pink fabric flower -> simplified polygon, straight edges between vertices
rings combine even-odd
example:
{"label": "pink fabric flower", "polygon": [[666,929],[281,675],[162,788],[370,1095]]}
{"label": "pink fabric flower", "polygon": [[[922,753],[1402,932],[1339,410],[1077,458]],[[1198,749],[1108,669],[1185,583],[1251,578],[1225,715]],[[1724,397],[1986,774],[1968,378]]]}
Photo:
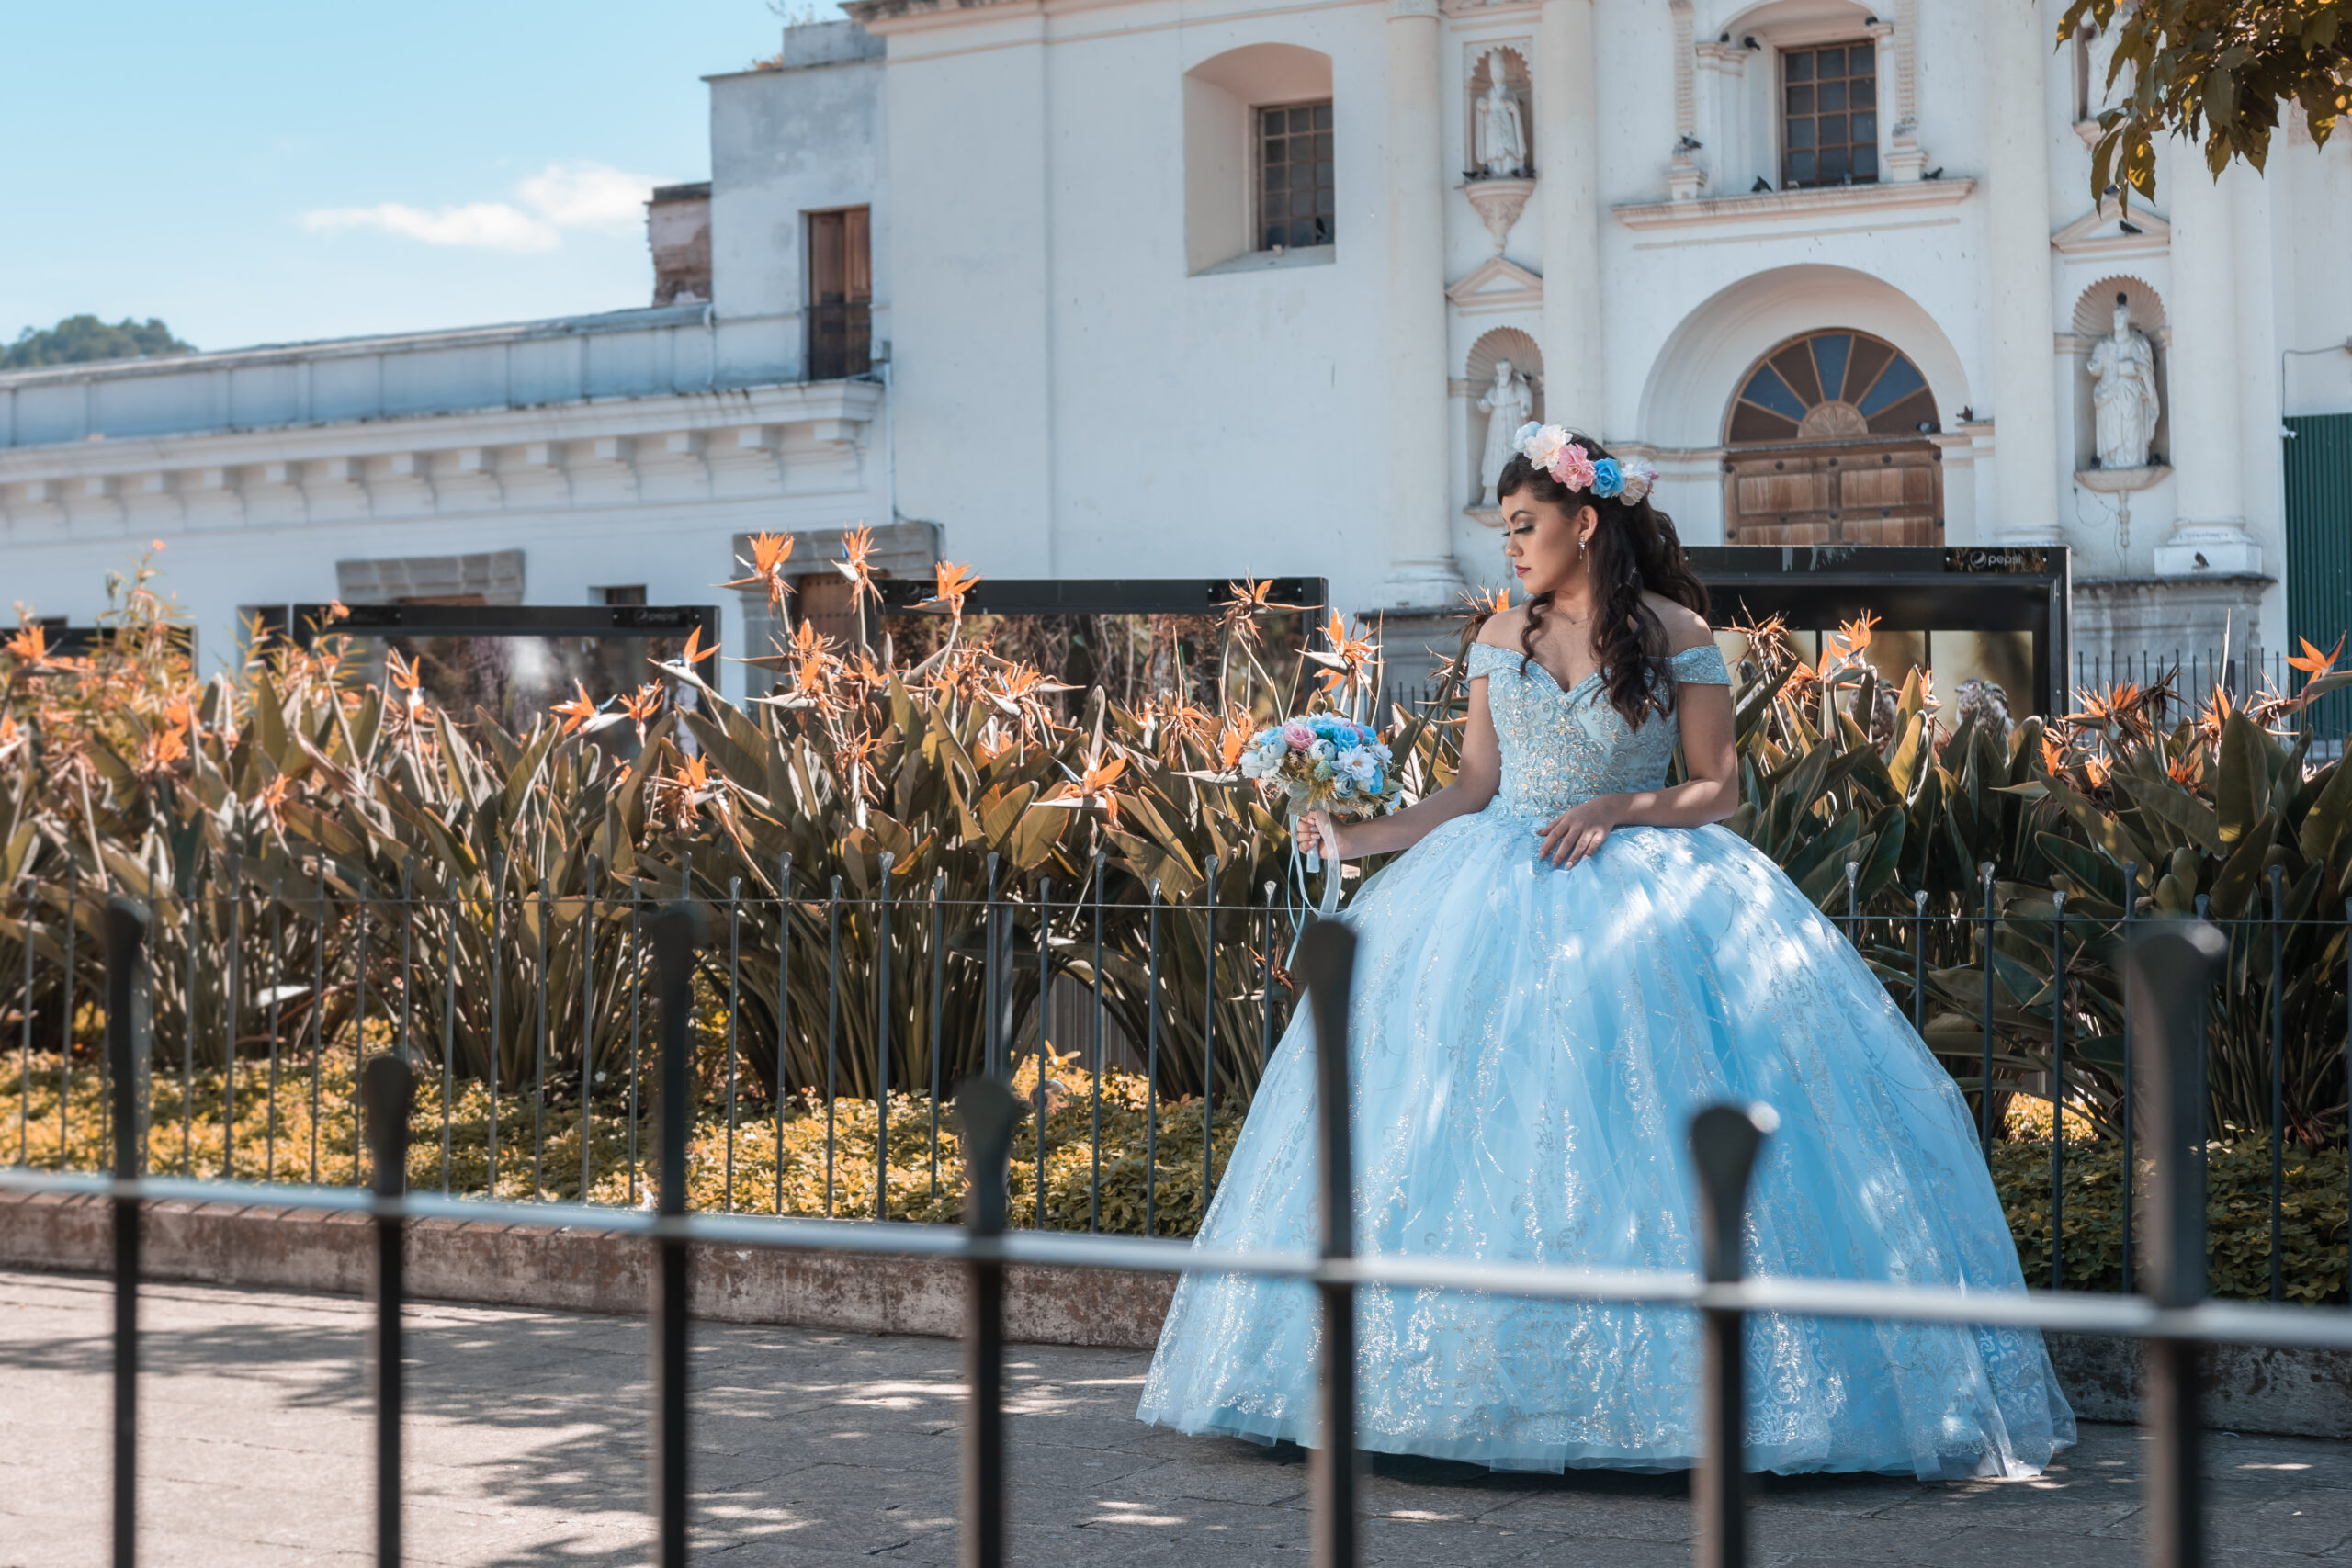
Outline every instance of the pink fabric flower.
{"label": "pink fabric flower", "polygon": [[1292,750],[1305,751],[1312,746],[1317,738],[1314,732],[1305,725],[1291,723],[1283,726],[1282,733],[1286,743]]}
{"label": "pink fabric flower", "polygon": [[1550,464],[1549,471],[1556,481],[1572,490],[1589,491],[1596,479],[1594,465],[1585,448],[1579,443],[1568,442],[1564,445]]}

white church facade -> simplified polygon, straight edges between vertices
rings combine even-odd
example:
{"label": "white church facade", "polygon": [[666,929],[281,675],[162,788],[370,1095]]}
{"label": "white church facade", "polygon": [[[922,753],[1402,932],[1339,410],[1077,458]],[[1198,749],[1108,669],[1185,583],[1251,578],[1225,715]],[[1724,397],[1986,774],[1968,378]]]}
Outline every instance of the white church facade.
{"label": "white church facade", "polygon": [[813,566],[842,526],[867,524],[901,575],[947,558],[998,578],[1321,575],[1345,611],[1430,612],[1500,578],[1489,428],[1529,413],[1578,426],[1661,468],[1657,495],[1692,545],[2070,547],[2078,650],[2285,641],[2296,562],[2332,560],[2324,517],[2292,515],[2281,456],[2295,420],[2352,410],[2352,299],[2335,283],[2352,238],[2352,152],[2288,125],[2263,174],[2234,168],[2218,183],[2167,147],[2154,203],[2092,202],[2088,154],[2107,62],[2095,36],[2054,51],[2057,0],[852,0],[851,20],[793,28],[763,68],[712,78],[712,181],[654,203],[665,305],[576,321],[0,376],[0,594],[85,621],[100,572],[150,536],[168,540],[174,585],[220,647],[238,606],[398,591],[571,604],[614,589],[708,603],[747,532],[794,530]]}

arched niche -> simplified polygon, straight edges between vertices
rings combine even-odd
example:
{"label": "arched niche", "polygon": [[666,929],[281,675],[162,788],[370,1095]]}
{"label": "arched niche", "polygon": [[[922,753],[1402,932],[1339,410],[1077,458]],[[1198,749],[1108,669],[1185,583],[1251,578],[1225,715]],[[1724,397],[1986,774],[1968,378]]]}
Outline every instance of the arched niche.
{"label": "arched niche", "polygon": [[1940,455],[1931,437],[1940,430],[1940,418],[1926,375],[1897,345],[1872,334],[1838,325],[1806,333],[1771,348],[1743,375],[1724,417],[1724,536],[1727,544],[1770,546],[1940,546],[1943,537]]}
{"label": "arched niche", "polygon": [[2127,311],[2130,324],[2148,339],[2154,356],[2160,407],[2152,445],[2152,464],[2166,465],[2170,451],[2169,327],[2163,301],[2154,288],[2141,278],[2124,274],[2101,278],[2082,290],[2074,305],[2071,321],[2073,335],[2066,344],[2074,373],[2071,377],[2077,470],[2098,467],[2094,388],[2087,372],[2088,358],[2098,341],[2112,334],[2114,311],[2120,300]]}
{"label": "arched niche", "polygon": [[1259,186],[1253,125],[1256,111],[1269,107],[1328,102],[1333,98],[1332,58],[1317,50],[1287,43],[1260,43],[1224,51],[1191,67],[1183,80],[1186,244],[1188,271],[1199,273],[1260,248],[1255,231]]}
{"label": "arched niche", "polygon": [[1464,363],[1464,404],[1466,411],[1470,479],[1469,514],[1493,525],[1499,525],[1499,512],[1484,506],[1482,465],[1493,415],[1477,406],[1492,385],[1498,363],[1508,361],[1527,381],[1532,403],[1530,418],[1540,421],[1544,417],[1543,361],[1540,348],[1532,335],[1516,327],[1496,327],[1480,335],[1472,346]]}
{"label": "arched niche", "polygon": [[[1471,44],[1471,65],[1464,85],[1463,140],[1464,180],[1475,181],[1491,178],[1532,178],[1535,175],[1534,154],[1533,94],[1526,44],[1516,42]],[[1480,165],[1477,154],[1477,118],[1480,103],[1491,87],[1498,68],[1506,89],[1518,107],[1526,149],[1525,158],[1519,169],[1491,175]]]}

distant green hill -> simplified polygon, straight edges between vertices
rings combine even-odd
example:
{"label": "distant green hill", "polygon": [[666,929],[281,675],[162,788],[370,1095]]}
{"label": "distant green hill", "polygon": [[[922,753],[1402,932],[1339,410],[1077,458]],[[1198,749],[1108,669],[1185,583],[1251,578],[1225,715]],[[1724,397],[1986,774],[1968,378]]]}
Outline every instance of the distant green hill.
{"label": "distant green hill", "polygon": [[137,357],[170,355],[196,352],[193,345],[176,339],[164,322],[152,317],[142,324],[127,318],[111,326],[93,315],[85,314],[66,318],[47,331],[26,328],[13,344],[0,349],[0,370]]}

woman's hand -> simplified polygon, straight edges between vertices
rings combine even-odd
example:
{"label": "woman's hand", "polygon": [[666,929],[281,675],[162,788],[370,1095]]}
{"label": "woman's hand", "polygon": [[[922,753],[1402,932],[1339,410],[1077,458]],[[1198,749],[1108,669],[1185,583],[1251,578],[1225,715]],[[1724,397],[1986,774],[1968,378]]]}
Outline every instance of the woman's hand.
{"label": "woman's hand", "polygon": [[1317,809],[1303,816],[1299,820],[1295,836],[1295,848],[1303,855],[1317,855],[1335,863],[1350,858],[1340,829],[1328,810]]}
{"label": "woman's hand", "polygon": [[1605,795],[1588,800],[1561,813],[1539,830],[1544,840],[1539,856],[1562,868],[1571,867],[1598,851],[1613,827],[1620,824],[1623,801],[1619,795]]}

